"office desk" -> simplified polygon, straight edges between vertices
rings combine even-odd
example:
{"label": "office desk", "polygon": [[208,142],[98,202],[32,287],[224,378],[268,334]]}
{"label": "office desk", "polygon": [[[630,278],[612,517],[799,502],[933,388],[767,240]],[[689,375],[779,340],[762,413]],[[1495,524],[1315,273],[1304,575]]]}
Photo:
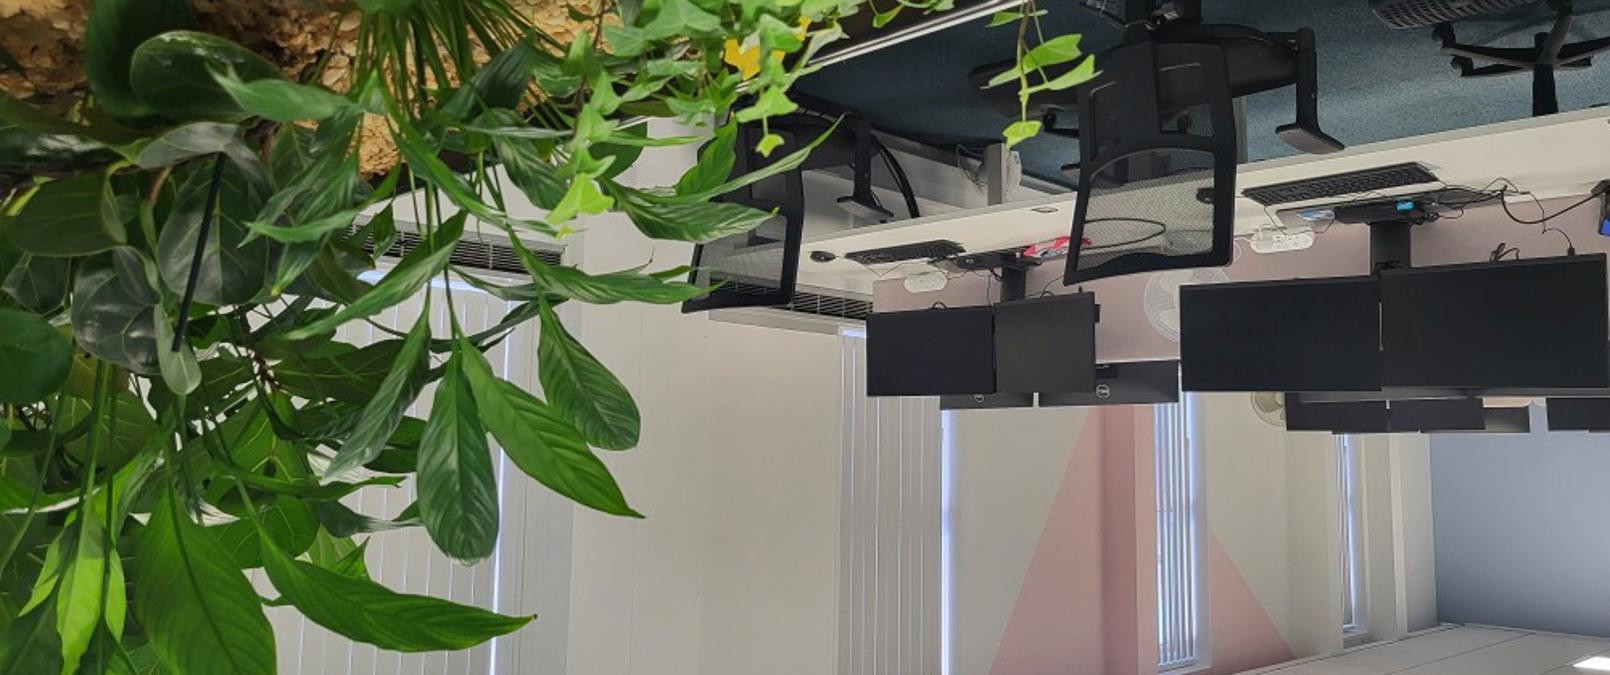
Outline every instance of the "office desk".
{"label": "office desk", "polygon": [[[1238,189],[1287,182],[1405,162],[1420,162],[1448,184],[1480,188],[1501,177],[1543,199],[1586,194],[1600,181],[1610,177],[1610,108],[1596,108],[1360,146],[1332,155],[1306,155],[1242,165],[1238,171]],[[959,243],[972,252],[1018,247],[1069,234],[1075,195],[1064,194],[812,236],[808,227],[800,270],[800,283],[867,293],[874,281],[906,275],[883,265],[877,273],[842,257],[849,252],[945,238]],[[1236,232],[1249,233],[1273,222],[1273,210],[1241,196],[1236,203]],[[830,263],[817,263],[807,258],[811,251],[826,251],[839,257]],[[1388,194],[1413,193],[1438,185],[1403,188]],[[1280,204],[1279,209],[1301,207],[1305,203]],[[1342,201],[1344,196],[1308,204]],[[910,273],[924,269],[913,265]]]}

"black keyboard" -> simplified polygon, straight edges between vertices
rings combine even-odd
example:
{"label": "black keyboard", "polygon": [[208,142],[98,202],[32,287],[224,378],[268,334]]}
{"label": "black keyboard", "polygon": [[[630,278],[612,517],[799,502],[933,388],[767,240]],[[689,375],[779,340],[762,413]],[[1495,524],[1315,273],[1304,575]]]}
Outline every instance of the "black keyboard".
{"label": "black keyboard", "polygon": [[936,240],[847,253],[844,258],[865,265],[883,264],[913,260],[934,260],[946,258],[965,252],[965,248],[953,241],[945,240]]}
{"label": "black keyboard", "polygon": [[1354,195],[1413,185],[1439,182],[1436,176],[1417,163],[1405,163],[1316,178],[1244,189],[1243,195],[1265,206],[1314,200],[1346,195]]}

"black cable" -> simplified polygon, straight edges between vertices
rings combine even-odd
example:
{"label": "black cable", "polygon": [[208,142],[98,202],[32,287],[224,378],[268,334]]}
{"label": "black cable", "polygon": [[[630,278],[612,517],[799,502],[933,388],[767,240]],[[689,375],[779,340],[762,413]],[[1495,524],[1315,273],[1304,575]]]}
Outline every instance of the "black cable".
{"label": "black cable", "polygon": [[1561,234],[1566,239],[1568,247],[1567,250],[1567,255],[1572,256],[1576,255],[1576,250],[1573,242],[1568,233],[1557,227],[1548,226],[1543,229],[1542,234],[1546,234],[1551,231]]}
{"label": "black cable", "polygon": [[187,327],[206,247],[215,213],[222,182],[223,166],[223,153],[214,155],[210,184],[196,240],[196,245],[188,275],[171,348],[171,352],[179,352],[184,343]]}
{"label": "black cable", "polygon": [[1085,221],[1086,225],[1094,223],[1117,221],[1145,223],[1159,227],[1158,231],[1132,240],[1109,244],[1086,246],[1080,246],[1078,250],[1082,252],[1097,251],[1134,245],[1167,234],[1169,227],[1159,221],[1129,217],[1115,217],[1108,218],[1089,219]]}
{"label": "black cable", "polygon": [[914,219],[920,217],[920,213],[913,189],[907,176],[899,162],[882,142],[877,142],[878,150],[887,168],[894,177],[904,198],[910,218]]}
{"label": "black cable", "polygon": [[[1500,201],[1506,214],[1516,223],[1527,225],[1536,225],[1545,224],[1558,217],[1603,196],[1605,190],[1601,189],[1595,191],[1585,198],[1552,214],[1547,215],[1541,219],[1527,220],[1516,217],[1510,210],[1506,201]],[[1538,203],[1538,208],[1542,211],[1541,202],[1533,195],[1534,201]]]}

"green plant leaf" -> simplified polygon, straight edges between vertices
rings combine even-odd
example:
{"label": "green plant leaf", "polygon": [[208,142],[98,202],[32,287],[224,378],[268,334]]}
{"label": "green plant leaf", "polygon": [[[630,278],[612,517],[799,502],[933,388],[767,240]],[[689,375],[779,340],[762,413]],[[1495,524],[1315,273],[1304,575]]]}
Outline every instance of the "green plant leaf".
{"label": "green plant leaf", "polygon": [[0,221],[0,231],[18,250],[39,256],[66,257],[84,256],[108,250],[126,241],[126,232],[122,220],[105,208],[110,199],[102,175],[91,173],[46,183],[26,201],[16,215]]}
{"label": "green plant leaf", "polygon": [[511,383],[494,376],[483,354],[468,342],[461,340],[460,353],[464,355],[463,370],[485,425],[503,448],[505,454],[525,473],[556,492],[584,506],[615,515],[643,517],[628,505],[617,483],[606,467],[590,450],[578,432],[560,414],[545,403]]}
{"label": "green plant leaf", "polygon": [[403,340],[386,340],[368,345],[360,349],[353,349],[327,356],[313,356],[297,354],[293,349],[289,357],[273,368],[274,377],[287,392],[311,400],[335,399],[357,405],[365,404],[374,396],[379,384],[398,358],[403,344]]}
{"label": "green plant leaf", "polygon": [[[258,519],[274,543],[290,555],[299,555],[311,548],[320,525],[311,505],[299,498],[281,495],[259,507]],[[261,541],[257,527],[249,519],[243,518],[234,522],[206,528],[214,535],[222,549],[226,551],[237,568],[244,569],[262,567]]]}
{"label": "green plant leaf", "polygon": [[880,29],[884,27],[901,13],[904,6],[897,3],[886,10],[877,12],[873,16],[871,22],[873,27]]}
{"label": "green plant leaf", "polygon": [[638,408],[624,385],[564,328],[557,315],[545,301],[539,301],[541,329],[538,350],[541,383],[553,406],[576,427],[588,444],[600,448],[612,450],[624,450],[637,446],[641,424]]}
{"label": "green plant leaf", "polygon": [[[231,167],[225,166],[212,230],[204,248],[194,294],[197,302],[216,306],[242,304],[259,297],[266,290],[273,252],[267,241],[247,241],[249,232],[244,223],[258,212],[258,202],[242,175]],[[175,295],[182,294],[187,284],[202,223],[211,180],[211,171],[196,170],[180,186],[172,211],[159,236],[156,254],[162,280]]]}
{"label": "green plant leaf", "polygon": [[833,134],[837,126],[837,121],[808,144],[753,171],[727,180],[712,188],[704,190],[684,193],[680,191],[674,195],[650,195],[657,200],[677,204],[701,203],[713,198],[756,183],[762,180],[794,170],[803,164],[813,150]]}
{"label": "green plant leaf", "polygon": [[419,447],[416,484],[421,520],[439,549],[452,558],[469,564],[489,556],[495,549],[499,526],[497,487],[485,429],[482,425],[476,403],[462,372],[463,355],[455,352],[446,365],[443,378],[438,382],[429,418]]}
{"label": "green plant leaf", "polygon": [[97,626],[91,642],[77,671],[77,675],[140,675],[129,654],[105,625],[101,624]]}
{"label": "green plant leaf", "polygon": [[226,155],[249,181],[252,187],[261,192],[267,192],[270,180],[268,170],[258,155],[247,147],[241,137],[242,129],[238,125],[215,122],[192,122],[167,131],[153,139],[132,144],[124,148],[134,162],[144,168],[158,168],[172,166],[193,158],[220,153]]}
{"label": "green plant leaf", "polygon": [[485,222],[504,225],[513,224],[551,234],[551,229],[542,224],[513,218],[504,212],[485,203],[463,178],[442,162],[421,133],[405,120],[393,118],[399,129],[393,138],[414,175],[435,186],[457,207]]}
{"label": "green plant leaf", "polygon": [[567,190],[545,219],[550,226],[559,226],[583,214],[598,214],[608,211],[614,204],[614,200],[600,191],[594,176],[587,174],[579,174],[571,179]]}
{"label": "green plant leaf", "polygon": [[134,50],[129,67],[131,90],[147,105],[166,117],[179,121],[204,120],[240,122],[249,116],[213,77],[212,73],[232,69],[245,82],[283,77],[276,66],[262,57],[226,39],[205,33],[179,30],[166,32],[146,40]]}
{"label": "green plant leaf", "polygon": [[65,381],[71,364],[72,348],[66,339],[40,316],[17,310],[0,308],[0,403],[18,405],[34,403],[59,390]]}
{"label": "green plant leaf", "polygon": [[56,673],[61,670],[62,650],[60,637],[55,631],[54,604],[47,604],[40,610],[24,614],[13,620],[0,631],[0,673],[15,674],[41,674]]}
{"label": "green plant leaf", "polygon": [[539,58],[530,38],[525,36],[496,55],[472,76],[468,85],[460,88],[439,111],[450,118],[460,120],[469,118],[478,109],[512,109],[519,105],[531,82],[533,75],[533,69]]}
{"label": "green plant leaf", "polygon": [[1008,82],[1019,81],[1022,76],[1050,66],[1073,61],[1083,55],[1080,46],[1083,37],[1079,33],[1054,37],[1037,45],[1026,53],[1017,64],[990,79],[986,84],[986,88],[998,86]]}
{"label": "green plant leaf", "polygon": [[146,40],[165,31],[187,28],[195,23],[187,0],[97,0],[91,6],[85,29],[83,58],[85,74],[98,104],[113,114],[122,117],[143,117],[151,114],[154,110],[138,98],[130,84],[130,62],[137,47]]}
{"label": "green plant leaf", "polygon": [[347,537],[359,533],[374,533],[419,526],[421,523],[418,516],[417,501],[406,508],[396,519],[388,520],[360,514],[338,501],[321,501],[313,503],[313,509],[319,524],[323,526],[324,530],[337,537]]}
{"label": "green plant leaf", "polygon": [[164,668],[177,675],[275,675],[276,656],[273,632],[251,585],[209,531],[193,522],[170,495],[164,495],[153,511],[145,528],[137,532],[131,574],[134,612]]}
{"label": "green plant leaf", "polygon": [[371,461],[380,453],[397,427],[404,413],[417,397],[424,383],[425,373],[429,366],[427,346],[430,336],[429,312],[421,312],[387,375],[381,382],[373,398],[368,401],[357,418],[357,423],[328,467],[326,475],[337,476]]}
{"label": "green plant leaf", "polygon": [[664,199],[656,195],[609,182],[606,186],[637,228],[650,238],[705,243],[736,233],[749,231],[772,217],[772,213],[735,203],[706,203]]}
{"label": "green plant leaf", "polygon": [[1038,120],[1019,120],[1009,125],[1003,132],[1007,147],[1009,148],[1039,134],[1043,123]]}
{"label": "green plant leaf", "polygon": [[300,340],[330,332],[347,321],[369,317],[412,296],[447,265],[453,248],[462,234],[468,212],[462,211],[445,221],[427,240],[426,244],[410,252],[362,297],[333,313],[286,332],[282,337],[288,340]]}
{"label": "green plant leaf", "polygon": [[721,30],[721,18],[708,12],[689,0],[662,0],[652,19],[640,26],[648,39],[659,40],[682,37],[714,34]]}
{"label": "green plant leaf", "polygon": [[83,517],[93,511],[80,511],[74,524],[63,532],[63,537],[69,537],[64,548],[64,565],[56,590],[56,615],[57,633],[62,638],[63,673],[71,673],[76,670],[96,631],[103,621],[117,634],[122,634],[126,607],[125,588],[122,564],[115,549],[108,549],[109,541],[97,515]]}
{"label": "green plant leaf", "polygon": [[465,649],[519,629],[534,617],[511,617],[426,596],[398,593],[365,579],[346,576],[311,563],[291,559],[266,538],[263,543],[264,569],[281,596],[310,620],[350,639],[393,651],[410,652]]}
{"label": "green plant leaf", "polygon": [[412,6],[415,0],[357,0],[357,4],[361,11],[367,14],[381,14],[400,15],[406,13]]}
{"label": "green plant leaf", "polygon": [[178,351],[172,348],[174,339],[173,328],[162,305],[158,305],[153,316],[154,335],[156,343],[159,367],[163,380],[174,393],[181,395],[187,395],[195,391],[200,384],[202,375],[198,361],[189,340],[181,341]]}
{"label": "green plant leaf", "polygon": [[1020,91],[1020,96],[1026,96],[1046,90],[1064,90],[1072,88],[1091,80],[1097,75],[1095,57],[1087,57],[1075,66],[1043,83],[1033,85]]}
{"label": "green plant leaf", "polygon": [[249,82],[243,81],[232,69],[213,73],[214,79],[241,110],[256,116],[280,122],[293,122],[303,120],[323,120],[339,113],[358,109],[356,104],[339,95],[319,87],[299,84],[278,78],[264,78]]}
{"label": "green plant leaf", "polygon": [[[100,144],[74,135],[49,134],[23,128],[3,119],[3,111],[0,111],[0,175],[34,175],[79,170],[112,161],[117,156]],[[9,100],[0,95],[0,105]]]}
{"label": "green plant leaf", "polygon": [[534,280],[519,297],[504,298],[533,301],[551,295],[577,300],[593,304],[612,304],[620,302],[643,302],[653,304],[677,304],[704,295],[705,289],[680,281],[668,281],[655,276],[630,270],[594,275],[590,275],[574,267],[546,265],[533,257],[526,265]]}
{"label": "green plant leaf", "polygon": [[71,261],[65,258],[37,257],[20,253],[20,258],[5,276],[0,288],[22,307],[41,314],[51,313],[62,306],[69,292],[71,277]]}
{"label": "green plant leaf", "polygon": [[717,129],[712,140],[700,149],[697,162],[678,181],[676,187],[677,194],[684,195],[706,193],[720,188],[724,182],[731,178],[736,159],[737,123],[731,122]]}
{"label": "green plant leaf", "polygon": [[541,159],[534,144],[494,135],[493,145],[510,179],[536,207],[549,210],[554,209],[566,194],[567,186],[558,176],[554,166]]}
{"label": "green plant leaf", "polygon": [[156,374],[159,370],[154,321],[154,308],[130,296],[112,268],[108,265],[89,267],[79,272],[74,285],[70,315],[74,335],[79,345],[94,356],[142,374]]}

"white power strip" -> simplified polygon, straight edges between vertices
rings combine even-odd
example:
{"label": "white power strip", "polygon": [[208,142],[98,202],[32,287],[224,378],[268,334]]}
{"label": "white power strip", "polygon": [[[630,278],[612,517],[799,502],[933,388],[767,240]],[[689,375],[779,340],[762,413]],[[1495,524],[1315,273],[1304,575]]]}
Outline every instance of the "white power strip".
{"label": "white power strip", "polygon": [[1270,254],[1309,249],[1315,242],[1315,236],[1312,230],[1307,228],[1266,228],[1256,231],[1250,241],[1250,245],[1253,251],[1260,254]]}

